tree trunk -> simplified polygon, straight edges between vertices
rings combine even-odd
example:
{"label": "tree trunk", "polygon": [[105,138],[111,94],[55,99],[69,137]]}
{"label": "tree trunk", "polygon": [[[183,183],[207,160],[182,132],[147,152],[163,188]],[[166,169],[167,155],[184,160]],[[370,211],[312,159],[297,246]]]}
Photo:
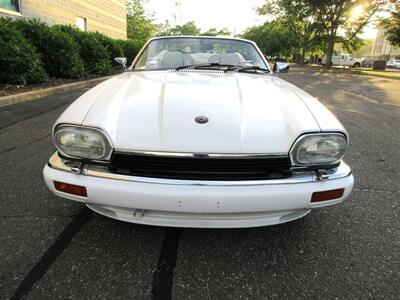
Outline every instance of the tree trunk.
{"label": "tree trunk", "polygon": [[303,46],[301,53],[301,64],[304,64],[305,54],[305,49]]}
{"label": "tree trunk", "polygon": [[333,38],[329,38],[327,45],[326,59],[325,63],[325,67],[329,68],[332,64],[332,58],[334,46],[334,40]]}

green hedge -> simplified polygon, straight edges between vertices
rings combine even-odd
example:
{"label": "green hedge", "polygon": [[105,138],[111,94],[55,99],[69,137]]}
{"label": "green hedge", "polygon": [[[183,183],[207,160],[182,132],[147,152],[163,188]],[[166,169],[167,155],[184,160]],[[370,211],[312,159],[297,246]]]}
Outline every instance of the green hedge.
{"label": "green hedge", "polygon": [[142,47],[142,43],[134,40],[115,40],[97,32],[84,32],[75,27],[67,25],[60,25],[50,26],[36,19],[27,20],[23,19],[13,20],[9,18],[0,18],[0,83],[15,84],[22,85],[46,81],[49,77],[78,79],[90,75],[106,75],[112,72],[112,66],[117,65],[113,58],[126,56],[129,65]]}
{"label": "green hedge", "polygon": [[54,28],[52,28],[37,20],[18,20],[13,23],[31,43],[41,53],[44,66],[50,76],[60,78],[81,78],[85,75],[84,63],[78,51],[79,47],[73,38],[67,34]]}
{"label": "green hedge", "polygon": [[118,41],[123,49],[124,56],[127,57],[128,66],[132,63],[134,59],[142,47],[144,43],[140,42],[140,41],[128,39],[130,40],[118,40]]}
{"label": "green hedge", "polygon": [[124,56],[124,52],[123,47],[118,41],[98,32],[93,33],[93,34],[97,40],[101,43],[106,50],[108,54],[109,59],[112,65],[117,65],[119,64],[115,62],[114,58],[118,57],[122,57]]}
{"label": "green hedge", "polygon": [[66,33],[73,37],[79,46],[79,52],[81,56],[85,63],[85,68],[87,73],[98,75],[105,75],[111,72],[112,68],[110,59],[109,54],[106,49],[100,41],[96,38],[97,34],[90,32],[85,32],[78,29],[69,25],[56,25],[54,27],[61,31]]}
{"label": "green hedge", "polygon": [[22,35],[17,29],[13,27],[6,21],[0,19],[0,83],[22,85],[37,83],[45,81],[48,78],[46,72],[43,67],[39,55],[36,50]]}

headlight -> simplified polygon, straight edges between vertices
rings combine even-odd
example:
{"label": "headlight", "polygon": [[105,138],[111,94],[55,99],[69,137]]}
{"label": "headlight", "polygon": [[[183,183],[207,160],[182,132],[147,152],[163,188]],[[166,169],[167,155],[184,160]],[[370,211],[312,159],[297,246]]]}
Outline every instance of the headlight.
{"label": "headlight", "polygon": [[59,151],[63,154],[74,157],[95,160],[105,160],[109,158],[112,148],[106,136],[98,129],[75,126],[62,125],[56,128],[54,134],[54,142]]}
{"label": "headlight", "polygon": [[294,165],[328,165],[339,161],[344,155],[347,148],[347,143],[345,135],[332,133],[333,134],[309,134],[301,136],[295,143],[290,152],[291,158]]}

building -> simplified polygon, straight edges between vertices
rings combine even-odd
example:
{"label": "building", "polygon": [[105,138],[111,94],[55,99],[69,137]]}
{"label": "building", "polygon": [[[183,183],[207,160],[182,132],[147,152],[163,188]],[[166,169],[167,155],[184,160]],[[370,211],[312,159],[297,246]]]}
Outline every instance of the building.
{"label": "building", "polygon": [[69,24],[74,25],[83,30],[88,31],[97,31],[116,39],[127,39],[126,26],[126,0],[33,0],[0,0],[0,17],[29,18],[37,18],[49,24]]}
{"label": "building", "polygon": [[374,42],[371,54],[371,56],[375,57],[388,56],[391,58],[400,57],[400,48],[390,45],[388,41],[386,39],[384,33],[384,31],[380,29],[381,30],[378,30],[377,36]]}

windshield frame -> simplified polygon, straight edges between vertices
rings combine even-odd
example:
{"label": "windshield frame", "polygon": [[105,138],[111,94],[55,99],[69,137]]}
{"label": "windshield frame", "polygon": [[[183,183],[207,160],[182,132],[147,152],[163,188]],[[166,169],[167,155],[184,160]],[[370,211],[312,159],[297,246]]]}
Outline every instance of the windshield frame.
{"label": "windshield frame", "polygon": [[150,43],[156,40],[165,39],[207,39],[224,40],[228,40],[239,41],[250,44],[256,51],[260,56],[267,69],[271,72],[269,73],[272,74],[272,70],[267,60],[259,48],[256,43],[250,40],[236,38],[222,37],[199,36],[166,36],[162,37],[155,37],[148,40],[138,53],[130,66],[127,70],[135,72],[149,72],[162,71],[164,72],[172,69],[162,69],[148,70],[134,69],[135,66],[142,54]]}

